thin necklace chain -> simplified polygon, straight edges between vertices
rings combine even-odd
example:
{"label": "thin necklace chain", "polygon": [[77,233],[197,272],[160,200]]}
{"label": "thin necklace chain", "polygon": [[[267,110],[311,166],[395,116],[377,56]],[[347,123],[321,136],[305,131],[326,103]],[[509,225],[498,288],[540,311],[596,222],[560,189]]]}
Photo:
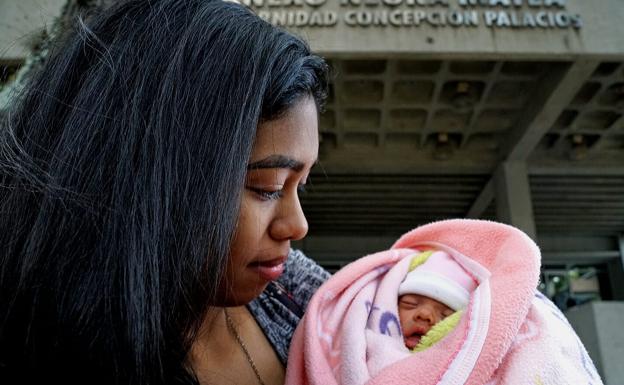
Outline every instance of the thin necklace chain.
{"label": "thin necklace chain", "polygon": [[256,366],[245,344],[242,339],[238,333],[230,316],[227,310],[224,307],[224,312],[226,320],[227,326],[230,331],[235,338],[238,344],[242,350],[256,377],[260,385],[266,385],[262,379]]}

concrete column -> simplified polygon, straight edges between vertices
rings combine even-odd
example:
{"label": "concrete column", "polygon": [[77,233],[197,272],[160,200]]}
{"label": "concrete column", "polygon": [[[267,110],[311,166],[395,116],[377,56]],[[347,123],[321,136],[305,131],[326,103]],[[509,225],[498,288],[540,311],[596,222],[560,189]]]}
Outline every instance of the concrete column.
{"label": "concrete column", "polygon": [[624,234],[622,234],[618,237],[619,251],[619,258],[611,260],[607,265],[608,274],[613,298],[613,300],[624,301]]}
{"label": "concrete column", "polygon": [[595,301],[571,308],[565,312],[565,315],[585,346],[591,358],[599,372],[605,385],[620,385],[624,376],[624,366],[621,359],[624,355],[624,335],[621,331],[622,319],[624,312],[624,302],[608,301],[609,302]]}
{"label": "concrete column", "polygon": [[516,227],[522,230],[536,241],[536,231],[533,213],[529,180],[525,161],[508,161],[502,163],[494,173],[495,187],[496,210],[498,220]]}
{"label": "concrete column", "polygon": [[611,291],[612,297],[613,300],[624,301],[624,269],[621,260],[617,259],[613,259],[607,263],[607,269]]}
{"label": "concrete column", "polygon": [[620,234],[618,238],[619,249],[620,255],[620,259],[623,269],[624,267],[624,234]]}

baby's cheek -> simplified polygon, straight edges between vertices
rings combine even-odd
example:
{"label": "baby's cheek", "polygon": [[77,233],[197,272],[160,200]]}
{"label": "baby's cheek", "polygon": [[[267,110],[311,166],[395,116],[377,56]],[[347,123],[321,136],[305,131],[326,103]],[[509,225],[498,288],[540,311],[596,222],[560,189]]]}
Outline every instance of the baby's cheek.
{"label": "baby's cheek", "polygon": [[406,313],[407,313],[406,311],[402,310],[399,309],[398,313],[401,329],[404,330],[405,328],[408,317]]}

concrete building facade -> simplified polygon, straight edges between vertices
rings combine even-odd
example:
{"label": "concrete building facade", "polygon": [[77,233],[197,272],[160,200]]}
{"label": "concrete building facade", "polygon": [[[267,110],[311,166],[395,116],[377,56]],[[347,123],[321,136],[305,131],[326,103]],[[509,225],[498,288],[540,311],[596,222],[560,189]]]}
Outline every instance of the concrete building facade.
{"label": "concrete building facade", "polygon": [[476,0],[247,0],[263,18],[301,34],[331,62],[334,73],[329,104],[321,119],[321,158],[303,202],[310,225],[310,234],[299,246],[326,265],[336,269],[359,256],[389,247],[398,235],[418,225],[445,218],[462,217],[497,220],[517,226],[533,237],[543,251],[543,271],[540,289],[564,309],[589,350],[607,384],[619,384],[621,348],[617,320],[624,320],[622,309],[624,273],[624,24],[624,5],[620,1]]}

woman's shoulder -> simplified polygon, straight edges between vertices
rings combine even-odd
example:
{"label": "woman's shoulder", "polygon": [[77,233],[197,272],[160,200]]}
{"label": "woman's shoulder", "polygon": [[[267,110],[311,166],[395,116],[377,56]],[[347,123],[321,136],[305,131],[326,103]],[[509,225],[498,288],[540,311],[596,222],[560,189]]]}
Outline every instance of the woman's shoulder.
{"label": "woman's shoulder", "polygon": [[283,363],[286,363],[289,345],[293,334],[310,299],[314,293],[330,276],[327,271],[300,251],[291,249],[286,264],[284,272],[277,282],[271,283],[263,293],[248,305],[249,309]]}
{"label": "woman's shoulder", "polygon": [[278,281],[304,309],[311,297],[318,288],[321,285],[330,277],[330,273],[313,260],[308,258],[301,250],[291,249],[285,267],[284,272]]}

